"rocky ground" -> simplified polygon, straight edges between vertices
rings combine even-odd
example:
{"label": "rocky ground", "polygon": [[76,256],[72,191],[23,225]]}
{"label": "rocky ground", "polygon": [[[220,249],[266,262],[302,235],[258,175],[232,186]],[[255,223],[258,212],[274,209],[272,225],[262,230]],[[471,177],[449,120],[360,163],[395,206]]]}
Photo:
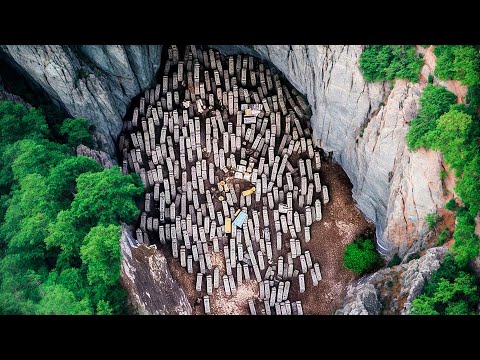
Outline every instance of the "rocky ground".
{"label": "rocky ground", "polygon": [[447,247],[435,247],[427,250],[424,256],[415,260],[389,268],[382,269],[372,274],[364,276],[349,287],[344,303],[343,307],[336,312],[336,314],[350,315],[380,315],[378,314],[390,315],[409,314],[411,303],[416,296],[420,294],[426,279],[430,277],[433,271],[438,269],[443,258],[447,252]]}
{"label": "rocky ground", "polygon": [[[340,306],[345,296],[347,288],[355,278],[355,274],[344,268],[342,262],[342,256],[346,245],[351,242],[359,235],[367,231],[371,232],[373,237],[373,226],[367,222],[356,206],[352,198],[351,185],[344,171],[337,163],[323,163],[322,168],[324,176],[324,181],[331,190],[331,201],[324,211],[322,221],[314,223],[312,227],[312,240],[309,244],[309,249],[314,257],[319,260],[321,266],[323,279],[316,288],[313,287],[311,278],[306,276],[307,288],[312,290],[294,296],[302,300],[305,314],[333,314],[336,308]],[[298,291],[298,284],[294,282],[292,292]]]}

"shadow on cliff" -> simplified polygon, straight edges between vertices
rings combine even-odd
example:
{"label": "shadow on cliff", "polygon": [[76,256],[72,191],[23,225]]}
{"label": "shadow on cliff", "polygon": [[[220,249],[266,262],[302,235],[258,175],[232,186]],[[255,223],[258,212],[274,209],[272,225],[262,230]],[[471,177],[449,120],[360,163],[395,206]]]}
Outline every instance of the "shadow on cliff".
{"label": "shadow on cliff", "polygon": [[47,122],[49,126],[54,132],[54,137],[62,137],[58,132],[58,127],[64,119],[69,117],[68,113],[58,104],[54,102],[40,86],[21,69],[8,58],[0,48],[0,89],[3,88],[7,92],[20,97],[25,103],[37,108],[42,109],[46,117]]}

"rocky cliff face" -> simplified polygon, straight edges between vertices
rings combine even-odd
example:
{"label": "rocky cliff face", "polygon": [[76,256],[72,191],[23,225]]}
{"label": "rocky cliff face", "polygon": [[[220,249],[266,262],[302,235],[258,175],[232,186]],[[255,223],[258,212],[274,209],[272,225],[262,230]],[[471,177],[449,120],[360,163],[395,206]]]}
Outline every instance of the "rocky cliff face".
{"label": "rocky cliff face", "polygon": [[113,154],[115,141],[122,128],[122,120],[130,103],[131,99],[143,90],[153,84],[155,76],[160,64],[161,46],[113,45],[62,46],[48,45],[1,45],[0,49],[10,62],[19,67],[31,81],[42,87],[49,95],[55,101],[73,117],[87,117],[96,127],[97,141],[101,149]]}
{"label": "rocky cliff face", "polygon": [[398,250],[401,256],[408,252],[419,251],[423,245],[423,237],[428,233],[428,226],[425,221],[426,215],[444,206],[445,202],[440,174],[442,167],[442,157],[436,152],[422,150],[414,152],[408,151],[404,139],[409,126],[407,122],[416,116],[421,89],[421,85],[397,81],[393,89],[386,98],[385,102],[371,118],[363,131],[363,136],[354,144],[346,144],[345,155],[340,157],[340,162],[346,163],[354,179],[354,197],[365,214],[377,223],[377,237],[380,250],[389,251]]}
{"label": "rocky cliff face", "polygon": [[[419,151],[411,154],[406,148],[404,138],[410,119],[416,115],[422,85],[397,81],[392,90],[388,84],[365,82],[358,68],[358,61],[363,46],[277,45],[254,46],[215,46],[226,54],[250,53],[271,61],[308,100],[312,108],[312,127],[324,150],[331,153],[345,170],[353,185],[353,196],[362,212],[376,224],[379,249],[384,255],[398,250],[401,256],[422,246],[422,238],[428,230],[424,220],[425,215],[443,206],[442,187],[440,179],[441,159],[437,153]],[[152,83],[159,65],[161,46],[21,46],[5,45],[0,48],[26,73],[41,86],[73,116],[83,116],[91,119],[97,127],[101,149],[113,154],[114,142],[122,127],[121,120],[132,98]]]}
{"label": "rocky cliff face", "polygon": [[139,245],[133,237],[132,228],[124,224],[122,228],[122,236],[120,241],[122,254],[122,282],[127,291],[129,300],[136,313],[143,315],[188,315],[192,314],[192,308],[184,292],[173,279],[167,265],[167,261],[163,253],[155,248],[155,245],[149,246],[142,244]]}
{"label": "rocky cliff face", "polygon": [[109,168],[112,166],[117,164],[116,160],[111,157],[108,153],[98,150],[92,149],[80,143],[76,149],[76,154],[79,156],[83,156],[88,157],[94,160],[98,163],[104,168]]}
{"label": "rocky cliff face", "polygon": [[427,250],[424,256],[416,260],[390,268],[386,268],[364,277],[360,279],[354,284],[350,286],[342,308],[337,310],[336,314],[343,315],[350,315],[409,314],[412,302],[420,293],[425,283],[425,280],[431,277],[432,272],[438,269],[448,249],[445,247],[432,248]]}

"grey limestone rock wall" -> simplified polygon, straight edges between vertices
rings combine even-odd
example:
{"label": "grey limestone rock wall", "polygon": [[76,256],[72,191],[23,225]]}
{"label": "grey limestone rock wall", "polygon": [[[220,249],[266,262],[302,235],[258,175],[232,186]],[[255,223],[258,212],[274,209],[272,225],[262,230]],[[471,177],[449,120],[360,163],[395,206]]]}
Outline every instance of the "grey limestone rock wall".
{"label": "grey limestone rock wall", "polygon": [[120,241],[122,256],[122,282],[128,294],[129,301],[136,313],[143,315],[191,315],[192,309],[184,291],[172,277],[168,267],[167,261],[162,251],[156,249],[155,246],[147,246],[143,244],[138,245],[133,236],[132,227],[123,224],[122,229],[122,236]]}
{"label": "grey limestone rock wall", "polygon": [[22,70],[30,80],[43,88],[55,102],[59,104],[70,116],[88,118],[96,127],[97,140],[100,149],[113,154],[115,140],[122,128],[122,120],[130,103],[131,99],[145,89],[153,84],[156,73],[159,67],[162,47],[158,45],[88,45],[84,46],[46,45],[1,45],[0,50],[10,61]]}

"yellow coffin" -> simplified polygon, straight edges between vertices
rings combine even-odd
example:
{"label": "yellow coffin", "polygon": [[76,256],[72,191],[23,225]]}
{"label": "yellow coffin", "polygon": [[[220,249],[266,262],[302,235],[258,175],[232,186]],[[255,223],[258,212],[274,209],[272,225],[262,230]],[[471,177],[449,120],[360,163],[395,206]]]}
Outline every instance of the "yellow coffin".
{"label": "yellow coffin", "polygon": [[252,187],[249,189],[243,191],[242,194],[243,196],[247,196],[253,194],[256,190],[255,186],[253,187]]}
{"label": "yellow coffin", "polygon": [[229,217],[225,217],[225,233],[231,233],[231,218]]}

